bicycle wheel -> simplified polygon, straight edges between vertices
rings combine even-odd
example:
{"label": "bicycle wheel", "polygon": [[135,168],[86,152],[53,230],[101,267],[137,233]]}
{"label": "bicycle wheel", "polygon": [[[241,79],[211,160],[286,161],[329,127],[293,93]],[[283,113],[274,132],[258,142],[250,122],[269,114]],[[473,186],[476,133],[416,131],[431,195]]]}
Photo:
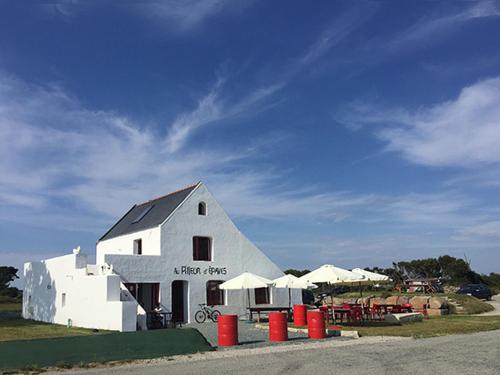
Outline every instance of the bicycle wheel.
{"label": "bicycle wheel", "polygon": [[204,311],[200,310],[195,313],[195,319],[197,323],[201,323],[205,322],[206,318],[206,315]]}
{"label": "bicycle wheel", "polygon": [[219,315],[221,315],[221,312],[217,310],[213,310],[211,314],[211,319],[213,322],[217,322],[218,320]]}

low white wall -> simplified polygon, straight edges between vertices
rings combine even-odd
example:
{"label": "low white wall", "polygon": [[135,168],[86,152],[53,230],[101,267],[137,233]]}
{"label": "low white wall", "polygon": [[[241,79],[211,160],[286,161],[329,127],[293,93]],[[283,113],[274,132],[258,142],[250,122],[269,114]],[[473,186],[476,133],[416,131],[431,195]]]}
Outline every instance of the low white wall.
{"label": "low white wall", "polygon": [[84,255],[69,255],[50,259],[40,262],[26,263],[24,269],[23,318],[66,325],[70,319],[73,326],[89,328],[124,331],[134,331],[136,327],[137,305],[136,301],[120,301],[120,279],[118,275],[86,275],[86,259]]}

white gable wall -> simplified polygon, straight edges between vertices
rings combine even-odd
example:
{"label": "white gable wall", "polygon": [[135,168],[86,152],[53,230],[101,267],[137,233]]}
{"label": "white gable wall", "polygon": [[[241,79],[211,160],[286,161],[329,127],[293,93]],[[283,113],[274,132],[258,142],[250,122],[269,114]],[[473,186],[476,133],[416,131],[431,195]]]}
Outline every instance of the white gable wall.
{"label": "white gable wall", "polygon": [[[127,282],[160,282],[160,302],[167,310],[171,309],[171,285],[174,280],[184,280],[188,282],[188,299],[189,321],[193,320],[199,303],[206,303],[206,281],[211,280],[227,280],[237,276],[246,271],[272,279],[282,276],[282,271],[240,232],[203,184],[200,184],[161,227],[161,256],[134,256],[104,255],[104,261],[113,265],[115,271]],[[247,291],[226,291],[226,306],[216,307],[224,313],[235,313],[242,315],[246,313]],[[193,261],[193,236],[211,236],[213,249],[212,261]],[[288,306],[288,289],[272,289],[271,304],[277,306]],[[292,303],[301,303],[301,290],[292,290]],[[198,215],[198,202],[206,202],[207,216]],[[127,235],[127,239],[120,237],[119,242],[127,241],[132,242],[134,236]],[[254,296],[251,290],[251,303],[254,307]]]}

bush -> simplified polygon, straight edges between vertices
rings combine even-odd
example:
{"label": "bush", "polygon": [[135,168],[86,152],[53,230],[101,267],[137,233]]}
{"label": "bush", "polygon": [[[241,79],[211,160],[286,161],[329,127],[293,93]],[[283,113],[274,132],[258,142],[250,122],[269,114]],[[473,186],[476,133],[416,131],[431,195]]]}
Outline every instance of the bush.
{"label": "bush", "polygon": [[19,300],[22,300],[22,291],[17,288],[13,287],[10,287],[0,290],[0,298],[2,297],[6,297]]}

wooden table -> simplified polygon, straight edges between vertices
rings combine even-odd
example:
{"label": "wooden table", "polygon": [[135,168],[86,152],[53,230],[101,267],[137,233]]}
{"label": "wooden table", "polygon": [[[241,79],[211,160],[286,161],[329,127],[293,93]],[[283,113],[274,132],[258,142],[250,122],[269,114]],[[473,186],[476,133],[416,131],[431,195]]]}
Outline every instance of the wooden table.
{"label": "wooden table", "polygon": [[249,319],[253,321],[253,312],[257,313],[257,322],[261,323],[260,322],[260,313],[263,312],[287,312],[288,318],[290,318],[292,308],[288,307],[250,307],[252,308],[248,308],[249,312]]}

